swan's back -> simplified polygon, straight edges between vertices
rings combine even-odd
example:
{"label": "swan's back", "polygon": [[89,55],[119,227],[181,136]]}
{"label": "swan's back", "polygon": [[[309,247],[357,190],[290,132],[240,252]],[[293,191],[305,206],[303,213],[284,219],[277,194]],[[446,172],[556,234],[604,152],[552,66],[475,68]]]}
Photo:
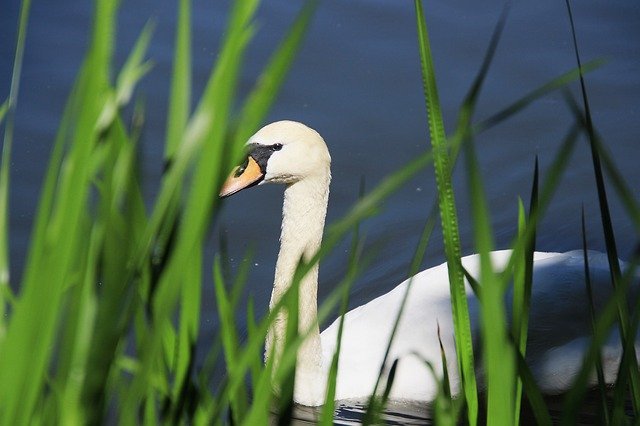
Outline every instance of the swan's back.
{"label": "swan's back", "polygon": [[[589,310],[585,284],[583,256],[581,250],[567,253],[535,253],[527,360],[543,391],[553,393],[567,389],[580,366],[583,354],[589,342],[590,328]],[[392,399],[409,400],[432,400],[436,394],[436,382],[422,360],[429,361],[441,376],[440,348],[438,341],[438,326],[446,354],[452,389],[457,392],[459,386],[452,320],[447,265],[443,264],[421,272],[415,276],[388,360],[400,359],[391,393]],[[346,314],[337,382],[336,399],[364,399],[372,392],[397,313],[408,284],[407,280],[388,293],[352,310]],[[591,279],[598,310],[611,297],[612,289],[606,256],[601,253],[589,252],[589,258]],[[603,351],[607,362],[606,372],[611,382],[614,378],[620,355],[618,334],[615,329]],[[337,320],[321,334],[324,361],[327,366],[335,350],[338,324]],[[468,285],[467,291],[475,348],[480,330],[478,302]],[[479,276],[479,255],[472,255],[462,258],[463,266],[474,276]],[[511,252],[506,250],[492,253],[493,267],[500,270],[505,267]],[[512,298],[508,293],[508,308]]]}

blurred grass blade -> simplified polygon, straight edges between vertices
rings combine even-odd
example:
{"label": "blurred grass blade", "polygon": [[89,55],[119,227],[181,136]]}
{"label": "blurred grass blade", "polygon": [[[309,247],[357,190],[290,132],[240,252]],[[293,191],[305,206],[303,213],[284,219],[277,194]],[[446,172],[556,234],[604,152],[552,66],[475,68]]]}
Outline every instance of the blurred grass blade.
{"label": "blurred grass blade", "polygon": [[451,399],[452,397],[449,375],[448,371],[446,354],[443,343],[442,343],[440,326],[438,322],[437,327],[437,333],[441,359],[442,371],[442,389],[443,393],[446,398]]}
{"label": "blurred grass blade", "polygon": [[566,86],[573,81],[578,79],[580,75],[597,69],[603,65],[605,61],[600,59],[596,59],[588,62],[577,69],[572,70],[562,74],[554,79],[531,91],[522,97],[496,113],[474,125],[472,133],[477,134],[483,132],[493,127],[526,108],[535,101],[552,92]]}
{"label": "blurred grass blade", "polygon": [[[191,0],[180,0],[179,5],[175,43],[166,133],[166,140],[164,152],[165,171],[172,166],[176,155],[183,141],[183,136],[187,127],[191,106],[191,76],[192,72],[191,55]],[[169,200],[159,231],[155,238],[151,261],[154,268],[161,269],[167,262],[169,246],[176,232],[182,193],[181,188],[176,188]]]}
{"label": "blurred grass blade", "polygon": [[631,285],[637,278],[636,273],[640,264],[640,252],[636,252],[631,260],[627,263],[627,267],[612,295],[611,299],[607,301],[596,322],[592,340],[587,351],[584,356],[583,362],[581,367],[564,399],[561,422],[560,424],[567,425],[575,424],[582,401],[587,391],[589,378],[590,378],[597,358],[600,351],[610,334],[611,328],[619,317],[618,308],[621,303],[626,303],[628,291]]}
{"label": "blurred grass blade", "polygon": [[192,71],[191,54],[191,0],[180,0],[179,5],[172,74],[166,134],[165,161],[171,161],[177,150],[188,121],[191,104],[191,75]]}
{"label": "blurred grass blade", "polygon": [[133,49],[122,68],[117,78],[115,90],[108,90],[102,109],[96,124],[96,129],[97,133],[103,133],[109,128],[116,118],[120,108],[127,104],[130,100],[134,89],[139,80],[150,70],[151,66],[149,62],[143,62],[150,40],[153,29],[153,25],[147,24],[143,29]]}
{"label": "blurred grass blade", "polygon": [[132,274],[144,264],[149,257],[154,239],[172,202],[174,195],[194,156],[198,156],[186,201],[183,217],[177,231],[175,246],[159,279],[153,301],[153,321],[155,325],[146,337],[143,344],[146,350],[142,358],[143,371],[135,377],[130,388],[127,403],[133,405],[143,398],[153,376],[153,366],[162,348],[160,325],[171,318],[172,313],[177,304],[183,279],[182,268],[202,245],[212,213],[217,205],[223,159],[224,141],[243,56],[248,42],[254,33],[252,22],[257,3],[253,0],[234,2],[229,23],[216,66],[211,75],[194,116],[185,130],[185,138],[176,154],[175,161],[166,174],[148,225],[134,256]]}
{"label": "blurred grass blade", "polygon": [[5,123],[2,147],[2,159],[0,167],[0,343],[3,339],[6,331],[6,303],[13,298],[9,285],[10,279],[9,246],[9,190],[11,155],[13,139],[14,113],[17,105],[27,28],[31,2],[30,0],[23,0],[21,4],[16,45],[12,70],[9,97],[0,107],[0,125],[6,113],[8,117]]}
{"label": "blurred grass blade", "polygon": [[61,412],[61,424],[84,424],[84,412],[81,395],[83,383],[82,376],[76,373],[86,370],[86,365],[91,343],[91,335],[94,325],[97,307],[96,294],[93,287],[96,281],[97,264],[99,260],[98,253],[104,237],[104,229],[100,226],[94,226],[87,245],[86,256],[85,276],[80,284],[71,289],[74,293],[68,312],[67,328],[61,346],[67,349],[66,358],[62,358],[60,367],[61,372],[58,376],[64,381],[60,386],[65,391],[61,397],[64,408]]}
{"label": "blurred grass blade", "polygon": [[[584,211],[584,206],[582,206],[581,213],[581,225],[582,243],[584,267],[586,289],[589,305],[589,311],[591,326],[591,330],[592,334],[595,333],[595,329],[596,317],[591,280],[587,242],[587,238]],[[609,407],[608,409],[606,390],[607,392],[607,385],[604,376],[601,353],[597,352],[595,359],[595,364],[598,383],[598,389],[600,396],[601,408],[604,420],[603,424],[608,425],[610,424],[609,415]]]}
{"label": "blurred grass blade", "polygon": [[[98,1],[96,7],[94,34],[86,63],[87,80],[86,91],[82,93],[83,107],[78,118],[74,135],[74,144],[69,153],[60,181],[59,193],[51,220],[46,230],[46,237],[42,246],[32,246],[32,250],[42,252],[41,256],[34,256],[42,263],[37,265],[26,276],[20,300],[16,305],[0,355],[0,380],[4,385],[0,391],[0,399],[4,404],[0,421],[12,424],[24,424],[30,419],[39,397],[39,393],[44,383],[57,330],[61,300],[68,276],[74,266],[72,261],[82,230],[80,226],[85,210],[89,180],[89,157],[96,137],[94,129],[101,106],[101,96],[108,86],[107,71],[111,60],[112,46],[111,38],[115,8],[110,2]],[[30,347],[26,353],[24,347]]]}
{"label": "blurred grass blade", "polygon": [[527,396],[527,400],[532,410],[536,423],[541,426],[549,426],[554,425],[543,397],[537,385],[534,377],[522,355],[516,351],[516,359],[518,374],[521,380],[524,392]]}
{"label": "blurred grass blade", "polygon": [[7,112],[9,107],[9,100],[7,100],[1,104],[0,105],[0,123],[1,125]]}
{"label": "blurred grass blade", "polygon": [[[612,222],[603,175],[600,157],[595,141],[596,137],[583,73],[581,71],[579,79],[585,116],[586,130],[588,135],[595,177],[607,256],[612,280],[614,287],[619,286],[621,272]],[[634,413],[640,416],[640,373],[636,367],[638,362],[634,347],[626,345],[628,340],[635,341],[635,334],[630,334],[631,326],[627,303],[622,300],[618,307],[620,319],[620,329],[623,346],[633,348],[630,352],[625,351],[625,355],[629,356],[632,368],[621,371],[621,375],[629,376],[631,391],[631,400],[633,404]],[[571,5],[569,0],[565,0],[567,8],[571,30],[574,51],[578,67],[581,68],[581,63]]]}
{"label": "blurred grass blade", "polygon": [[485,54],[480,68],[469,90],[466,95],[460,108],[455,132],[452,138],[452,143],[451,164],[456,165],[458,154],[463,142],[473,135],[473,129],[471,123],[479,95],[483,84],[487,75],[505,26],[507,17],[511,7],[511,1],[508,0],[504,5],[500,16],[493,31],[487,50]]}
{"label": "blurred grass blade", "polygon": [[[238,333],[236,329],[234,311],[227,293],[221,271],[220,258],[216,257],[214,263],[214,284],[220,322],[220,329],[227,368],[228,373],[235,370],[234,366],[237,359],[237,349],[239,345]],[[247,408],[247,396],[243,389],[239,388],[237,392],[233,394],[230,400],[231,404],[231,414],[236,424],[240,424],[240,421],[245,413]]]}
{"label": "blurred grass blade", "polygon": [[434,165],[438,187],[439,202],[451,292],[454,328],[456,337],[456,349],[463,390],[467,406],[469,423],[473,425],[477,424],[478,409],[477,388],[474,369],[474,358],[472,344],[470,321],[462,269],[460,261],[461,252],[454,195],[451,180],[451,167],[447,151],[447,142],[438,99],[434,70],[421,0],[414,0],[417,23],[419,44],[424,88],[427,107],[429,126],[434,157]]}
{"label": "blurred grass blade", "polygon": [[[165,151],[164,156],[166,165],[171,163],[180,144],[188,121],[191,105],[191,75],[192,71],[191,54],[191,0],[179,0],[172,74],[167,121]],[[173,394],[174,403],[184,391],[185,385],[191,381],[190,349],[196,344],[199,326],[202,277],[202,250],[198,250],[192,261],[192,265],[188,269],[191,276],[185,278],[180,297],[180,319],[177,338],[178,345]],[[166,260],[169,242],[175,234],[181,195],[181,191],[176,191],[165,219],[165,224],[157,238],[152,264],[160,268]]]}
{"label": "blurred grass blade", "polygon": [[129,56],[123,66],[118,76],[116,83],[116,99],[118,107],[128,104],[130,102],[133,91],[137,84],[151,69],[151,62],[144,60],[148,50],[151,39],[155,26],[152,20],[146,24],[140,34]]}

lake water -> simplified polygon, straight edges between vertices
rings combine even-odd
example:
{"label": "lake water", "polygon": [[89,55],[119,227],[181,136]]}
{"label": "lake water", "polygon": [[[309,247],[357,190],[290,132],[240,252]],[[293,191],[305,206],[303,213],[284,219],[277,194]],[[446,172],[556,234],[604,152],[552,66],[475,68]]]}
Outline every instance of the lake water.
{"label": "lake water", "polygon": [[[357,198],[359,182],[363,176],[369,188],[425,150],[429,143],[418,56],[413,5],[411,1],[355,0],[322,2],[298,58],[268,120],[289,119],[301,120],[321,132],[331,149],[333,174],[328,223],[344,215]],[[11,173],[11,261],[13,276],[19,276],[27,248],[30,229],[46,163],[61,112],[88,41],[92,9],[90,2],[71,0],[63,2],[33,2],[17,115]],[[586,77],[595,124],[637,200],[640,195],[640,2],[629,0],[607,2],[584,0],[573,4],[576,28],[583,61],[605,57],[606,64]],[[516,225],[517,197],[528,198],[535,155],[540,159],[542,178],[573,119],[559,92],[540,100],[520,114],[477,138],[477,149],[488,194],[497,246],[503,249],[512,239]],[[575,67],[569,23],[564,1],[541,0],[514,4],[479,102],[476,119],[485,118],[543,83]],[[480,64],[503,2],[475,0],[426,2],[425,7],[446,125],[452,130],[458,108]],[[389,199],[381,213],[362,225],[369,247],[377,252],[376,261],[354,285],[350,304],[359,305],[387,291],[406,277],[409,262],[434,197],[434,174],[429,168]],[[145,22],[152,16],[157,24],[149,55],[156,65],[140,86],[139,94],[145,100],[147,116],[143,145],[145,187],[149,205],[156,193],[162,169],[162,155],[176,9],[175,2],[151,0],[125,1],[120,14],[118,61],[119,68]],[[266,312],[278,245],[282,187],[262,187],[229,199],[211,234],[208,251],[213,253],[220,231],[232,241],[230,252],[236,266],[249,246],[256,248],[247,291],[254,297],[260,314]],[[538,231],[537,250],[564,251],[581,247],[580,208],[585,205],[590,248],[604,250],[590,155],[584,138],[578,145],[559,190]],[[296,13],[299,2],[271,0],[262,5],[258,14],[259,30],[249,50],[241,83],[241,94],[246,94]],[[213,63],[229,3],[197,0],[193,6],[194,98],[200,94]],[[8,95],[19,4],[6,1],[0,7],[0,100]],[[616,196],[610,197],[620,257],[627,257],[639,239]],[[320,266],[320,298],[329,293],[345,272],[347,244],[342,246]],[[455,175],[464,254],[474,252],[462,167]],[[210,284],[205,290],[201,351],[205,352],[216,328],[215,302]],[[424,268],[443,262],[442,244],[436,232],[425,259]],[[576,83],[571,90],[578,95]]]}

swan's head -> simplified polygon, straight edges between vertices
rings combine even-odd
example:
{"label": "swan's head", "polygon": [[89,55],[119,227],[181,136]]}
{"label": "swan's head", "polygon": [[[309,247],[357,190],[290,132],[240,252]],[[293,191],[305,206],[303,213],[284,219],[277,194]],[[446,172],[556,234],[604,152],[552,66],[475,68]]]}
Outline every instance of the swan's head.
{"label": "swan's head", "polygon": [[267,125],[252,136],[247,143],[248,154],[243,164],[235,168],[224,184],[220,192],[221,197],[229,196],[243,189],[264,183],[273,183],[292,184],[313,177],[328,176],[331,159],[326,145],[319,133],[303,124],[295,121],[279,121]]}

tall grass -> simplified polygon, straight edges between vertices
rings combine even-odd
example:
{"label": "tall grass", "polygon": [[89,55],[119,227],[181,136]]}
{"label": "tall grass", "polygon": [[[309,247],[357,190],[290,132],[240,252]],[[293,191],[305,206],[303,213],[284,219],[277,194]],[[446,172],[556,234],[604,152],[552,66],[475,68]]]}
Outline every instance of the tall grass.
{"label": "tall grass", "polygon": [[[248,337],[243,340],[234,320],[248,271],[244,267],[233,278],[226,272],[224,249],[215,255],[213,271],[203,271],[203,248],[211,219],[219,210],[218,190],[223,179],[243,153],[243,143],[262,123],[302,42],[317,3],[305,2],[280,45],[275,49],[257,84],[234,115],[244,51],[256,33],[255,16],[259,0],[233,1],[217,61],[192,111],[191,1],[179,0],[165,145],[165,168],[159,193],[147,211],[139,178],[139,114],[128,128],[122,109],[135,98],[136,84],[151,70],[146,52],[154,32],[147,24],[115,80],[112,76],[118,0],[96,0],[91,41],[63,113],[44,180],[22,281],[9,276],[8,190],[13,125],[30,2],[23,0],[10,96],[0,107],[0,121],[5,127],[0,182],[0,378],[0,421],[4,424],[51,423],[75,424],[108,422],[139,423],[249,424],[290,423],[293,412],[296,351],[306,336],[297,334],[298,284],[302,276],[350,233],[353,239],[348,271],[319,309],[320,324],[336,310],[346,312],[350,286],[372,259],[363,251],[358,224],[378,211],[385,199],[419,171],[433,163],[437,178],[437,197],[412,260],[410,276],[417,272],[439,214],[450,277],[458,367],[463,381],[460,398],[452,397],[446,375],[446,354],[441,351],[445,377],[439,378],[439,394],[432,408],[437,421],[451,425],[461,420],[476,425],[484,412],[487,423],[518,424],[524,395],[539,424],[551,424],[550,415],[525,361],[532,258],[537,225],[548,206],[581,133],[588,134],[597,179],[602,218],[615,286],[615,297],[593,322],[594,338],[574,387],[567,395],[563,421],[569,425],[576,417],[591,369],[598,363],[598,352],[614,323],[619,320],[626,347],[611,410],[603,418],[623,422],[627,397],[633,402],[633,415],[638,419],[638,373],[633,341],[640,318],[626,309],[625,297],[639,259],[632,259],[626,273],[619,268],[605,189],[603,168],[637,229],[640,222],[638,203],[606,150],[591,118],[583,75],[599,65],[598,61],[581,65],[575,42],[578,67],[543,85],[482,122],[473,123],[473,112],[507,17],[508,7],[503,11],[479,71],[460,110],[458,123],[451,137],[445,133],[422,1],[415,0],[418,46],[432,147],[360,198],[344,217],[329,226],[321,250],[309,261],[300,264],[291,287],[265,318],[255,318],[252,301],[247,307]],[[566,102],[575,115],[551,165],[539,180],[537,164],[528,215],[520,202],[519,230],[513,241],[513,254],[505,274],[494,270],[489,259],[493,237],[474,145],[474,136],[524,110],[529,104],[577,79],[581,81],[582,108],[570,96]],[[481,257],[481,275],[476,281],[462,268],[459,230],[452,174],[459,152],[464,154],[472,204],[475,246]],[[474,352],[464,280],[466,275],[481,302],[482,346],[486,391],[479,395],[475,372],[477,356]],[[386,404],[398,361],[386,356],[363,422],[378,423]],[[201,287],[213,279],[220,325],[212,343],[199,338]],[[282,359],[263,363],[263,341],[278,312],[286,312],[290,319]],[[338,358],[335,354],[327,383],[327,403],[320,413],[321,424],[332,424]],[[507,286],[514,279],[513,326],[509,326],[504,303]],[[224,378],[212,384],[211,365],[225,364]],[[212,347],[205,361],[196,360],[195,347],[204,343]]]}

